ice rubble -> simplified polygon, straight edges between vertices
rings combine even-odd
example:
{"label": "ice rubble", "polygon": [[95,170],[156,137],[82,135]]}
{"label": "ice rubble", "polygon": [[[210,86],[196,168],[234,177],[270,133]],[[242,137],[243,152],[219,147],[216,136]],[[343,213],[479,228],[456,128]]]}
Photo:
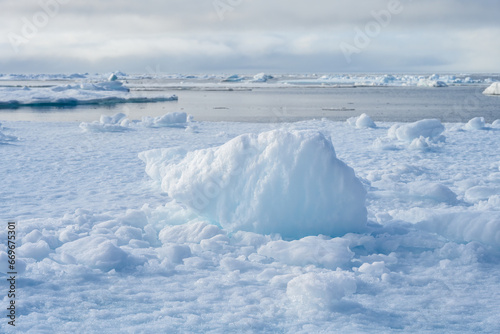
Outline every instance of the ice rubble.
{"label": "ice rubble", "polygon": [[146,163],[146,171],[150,177],[161,183],[162,188],[168,195],[230,231],[242,230],[265,234],[278,233],[287,238],[299,238],[304,236],[321,234],[335,236],[363,230],[366,223],[365,190],[352,169],[337,158],[331,141],[319,132],[273,130],[258,135],[252,134],[241,135],[218,147],[189,152],[179,149],[160,149],[143,152],[138,156]]}
{"label": "ice rubble", "polygon": [[483,91],[483,94],[488,95],[500,95],[500,82],[494,82],[487,88]]}
{"label": "ice rubble", "polygon": [[0,88],[0,108],[15,108],[21,106],[67,105],[97,104],[116,103],[133,103],[148,102],[173,101],[178,99],[176,95],[168,96],[139,96],[133,95],[128,87],[124,86],[122,82],[113,79],[114,74],[109,78],[114,80],[95,83],[87,83],[62,85],[46,88],[32,88],[26,87],[22,88],[14,87],[10,87]]}

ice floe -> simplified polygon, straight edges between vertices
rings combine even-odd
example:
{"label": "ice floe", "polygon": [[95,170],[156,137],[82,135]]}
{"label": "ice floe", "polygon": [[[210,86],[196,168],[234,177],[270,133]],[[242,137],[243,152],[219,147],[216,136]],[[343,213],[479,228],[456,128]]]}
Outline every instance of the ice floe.
{"label": "ice floe", "polygon": [[88,83],[61,85],[46,88],[28,87],[21,88],[17,87],[6,87],[0,88],[0,108],[14,108],[22,106],[63,106],[97,104],[130,103],[170,101],[174,101],[178,99],[176,95],[168,96],[163,95],[157,96],[144,96],[131,93],[129,88],[125,86],[122,82],[115,80],[93,83]]}

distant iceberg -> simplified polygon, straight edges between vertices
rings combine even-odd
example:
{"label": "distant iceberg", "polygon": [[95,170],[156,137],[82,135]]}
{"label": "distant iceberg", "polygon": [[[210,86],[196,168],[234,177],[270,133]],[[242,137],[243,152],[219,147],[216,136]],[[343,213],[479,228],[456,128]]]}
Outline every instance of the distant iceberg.
{"label": "distant iceberg", "polygon": [[245,78],[240,76],[236,74],[225,78],[225,79],[222,80],[222,82],[240,82],[244,80]]}
{"label": "distant iceberg", "polygon": [[500,95],[500,82],[494,82],[487,88],[483,91],[483,94],[488,95]]}
{"label": "distant iceberg", "polygon": [[251,81],[252,82],[266,82],[271,79],[273,79],[273,76],[265,74],[266,73],[258,73],[260,74],[256,74]]}

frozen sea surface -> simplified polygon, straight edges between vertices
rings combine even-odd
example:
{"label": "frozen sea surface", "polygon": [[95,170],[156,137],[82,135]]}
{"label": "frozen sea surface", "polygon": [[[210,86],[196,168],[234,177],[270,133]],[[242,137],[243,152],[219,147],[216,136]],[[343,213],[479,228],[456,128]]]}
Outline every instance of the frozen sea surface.
{"label": "frozen sea surface", "polygon": [[[498,310],[500,306],[500,128],[488,115],[477,112],[486,119],[442,124],[437,120],[412,123],[383,122],[372,112],[375,128],[365,117],[347,122],[322,119],[290,123],[214,122],[190,120],[180,127],[149,127],[127,122],[120,131],[84,131],[77,122],[47,122],[3,121],[0,130],[1,221],[17,220],[18,250],[18,286],[16,330],[23,332],[147,333],[170,332],[220,333],[225,332],[300,333],[337,332],[499,332]],[[313,184],[345,177],[351,167],[364,190],[353,194],[354,203],[365,196],[367,218],[362,230],[348,230],[334,236],[325,233],[285,238],[280,235],[284,222],[271,234],[234,225],[227,229],[218,219],[233,210],[219,198],[228,199],[231,183],[216,183],[219,177],[223,180],[241,175],[236,189],[245,189],[239,200],[251,206],[253,202],[247,194],[254,193],[262,211],[252,212],[256,220],[276,213],[280,197],[260,197],[279,186],[308,191],[301,204],[313,214],[324,205],[319,200],[345,193],[340,189],[325,193],[300,183],[306,175]],[[175,172],[180,178],[177,185],[186,187],[210,176],[214,184],[165,194],[164,176]],[[181,198],[190,193],[211,199],[217,214],[209,214]],[[5,242],[0,245],[0,273],[6,278],[7,250]],[[166,152],[147,164],[138,157],[145,152]],[[243,160],[252,163],[238,174],[226,167]],[[260,188],[250,180],[256,174],[267,181]],[[1,332],[14,332],[5,319],[0,324]],[[322,152],[331,158],[315,161],[313,152]],[[217,164],[217,152],[225,152],[225,164]],[[310,223],[325,231],[322,219]],[[312,138],[303,146],[295,138]],[[242,156],[236,145],[250,149]],[[195,172],[183,177],[184,173],[198,168],[199,180]],[[2,229],[0,239],[7,240],[6,229]],[[335,169],[331,164],[342,162],[344,167]],[[4,295],[2,303],[5,310],[9,298]],[[154,168],[165,170],[165,174],[151,172]],[[99,116],[84,121],[99,121]]]}

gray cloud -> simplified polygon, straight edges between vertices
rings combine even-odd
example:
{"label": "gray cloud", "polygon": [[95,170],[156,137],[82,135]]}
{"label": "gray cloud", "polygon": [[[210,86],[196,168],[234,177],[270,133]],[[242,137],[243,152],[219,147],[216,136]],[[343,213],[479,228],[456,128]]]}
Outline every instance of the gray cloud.
{"label": "gray cloud", "polygon": [[[412,71],[429,69],[435,71],[499,71],[496,62],[500,55],[500,48],[495,41],[500,31],[497,15],[500,11],[500,2],[493,0],[483,0],[480,5],[476,2],[461,0],[439,0],[401,1],[402,12],[391,16],[390,23],[370,38],[369,45],[356,46],[354,38],[374,21],[373,12],[387,11],[389,0],[332,1],[318,0],[303,1],[225,0],[168,1],[152,0],[135,1],[125,0],[66,0],[39,30],[27,39],[22,33],[27,21],[34,24],[35,16],[44,13],[38,2],[16,2],[0,0],[0,21],[4,23],[0,28],[0,72],[108,71],[117,69],[144,72],[146,67],[159,65],[162,70],[172,72],[253,70],[300,71]],[[359,52],[351,54],[351,63],[347,62],[339,46],[342,42],[355,46]],[[11,44],[13,36],[19,36],[24,39],[16,45],[17,54]],[[226,4],[218,13],[213,3]],[[45,4],[63,0],[40,0]]]}

